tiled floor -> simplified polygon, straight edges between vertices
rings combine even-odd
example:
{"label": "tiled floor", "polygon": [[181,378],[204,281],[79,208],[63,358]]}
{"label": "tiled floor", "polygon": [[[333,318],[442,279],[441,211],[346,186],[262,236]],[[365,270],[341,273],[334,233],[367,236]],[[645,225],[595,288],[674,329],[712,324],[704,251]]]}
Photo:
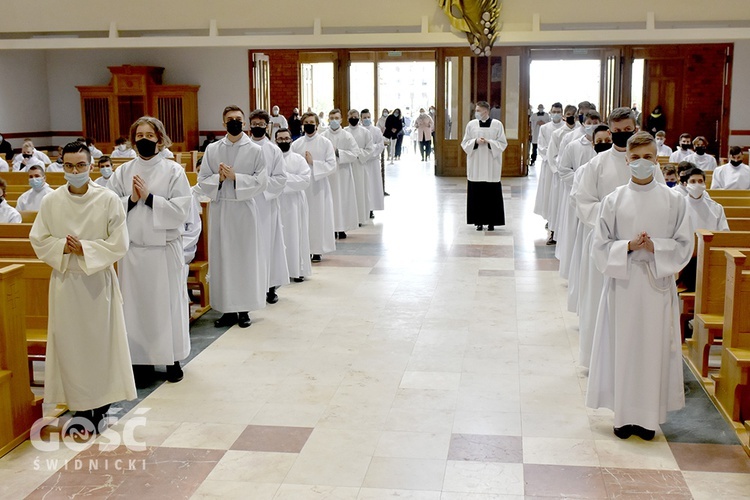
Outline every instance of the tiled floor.
{"label": "tiled floor", "polygon": [[0,498],[114,498],[385,499],[478,500],[524,498],[750,498],[750,460],[700,388],[686,371],[687,408],[673,415],[651,443],[634,437],[624,442],[613,436],[611,413],[584,408],[585,374],[576,366],[577,318],[566,311],[565,283],[557,277],[554,249],[544,246],[543,221],[532,214],[535,177],[504,181],[508,226],[489,234],[464,224],[465,180],[432,177],[429,164],[405,161],[389,169],[387,211],[378,213],[374,223],[354,232],[316,267],[313,279],[281,288],[279,303],[255,314],[250,329],[233,328],[220,335],[204,335],[211,316],[193,329],[202,338],[180,384],[162,384],[140,394],[142,398],[96,445],[80,452],[60,443],[56,451],[39,451],[27,441],[0,461]]}

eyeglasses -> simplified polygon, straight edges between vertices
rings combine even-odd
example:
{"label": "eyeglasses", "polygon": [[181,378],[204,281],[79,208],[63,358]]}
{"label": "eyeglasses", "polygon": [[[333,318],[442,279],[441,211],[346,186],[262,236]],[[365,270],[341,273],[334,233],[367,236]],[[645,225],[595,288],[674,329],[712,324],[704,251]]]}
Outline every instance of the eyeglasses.
{"label": "eyeglasses", "polygon": [[80,172],[84,171],[89,169],[89,163],[81,162],[76,164],[68,163],[64,163],[63,166],[65,170],[71,170],[75,169],[77,173]]}

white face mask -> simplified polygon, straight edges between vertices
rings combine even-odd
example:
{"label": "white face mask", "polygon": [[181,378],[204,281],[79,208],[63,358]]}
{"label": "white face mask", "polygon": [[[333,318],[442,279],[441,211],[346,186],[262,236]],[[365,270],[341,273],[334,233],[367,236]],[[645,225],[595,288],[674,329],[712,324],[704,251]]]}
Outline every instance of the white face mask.
{"label": "white face mask", "polygon": [[656,164],[646,159],[641,158],[636,160],[629,162],[629,168],[630,166],[632,176],[640,180],[644,180],[652,176],[656,168]]}
{"label": "white face mask", "polygon": [[662,147],[664,144],[664,139],[658,138],[657,137],[656,142],[659,147]]}
{"label": "white face mask", "polygon": [[688,183],[686,187],[687,192],[692,198],[699,199],[703,194],[706,190],[706,184],[691,183],[693,184]]}
{"label": "white face mask", "polygon": [[335,119],[331,119],[329,122],[329,127],[334,131],[339,129],[340,127],[340,123],[339,121]]}
{"label": "white face mask", "polygon": [[122,152],[126,151],[127,147],[127,145],[125,144],[121,144],[117,146],[118,150]]}
{"label": "white face mask", "polygon": [[475,112],[475,118],[478,120],[482,121],[484,118],[484,117],[483,113],[479,112]]}
{"label": "white face mask", "polygon": [[559,113],[551,113],[550,115],[553,123],[560,123],[562,120],[562,115]]}
{"label": "white face mask", "polygon": [[29,179],[29,184],[34,191],[39,191],[44,187],[45,183],[45,179],[41,177],[35,177]]}
{"label": "white face mask", "polygon": [[65,172],[64,175],[65,180],[72,185],[77,188],[79,188],[88,183],[90,178],[90,172],[88,169],[87,171],[78,173],[73,173]]}
{"label": "white face mask", "polygon": [[594,131],[598,125],[586,125],[584,126],[585,134],[588,137],[592,137]]}
{"label": "white face mask", "polygon": [[106,179],[108,179],[112,174],[112,168],[110,167],[101,167],[100,170],[101,175]]}

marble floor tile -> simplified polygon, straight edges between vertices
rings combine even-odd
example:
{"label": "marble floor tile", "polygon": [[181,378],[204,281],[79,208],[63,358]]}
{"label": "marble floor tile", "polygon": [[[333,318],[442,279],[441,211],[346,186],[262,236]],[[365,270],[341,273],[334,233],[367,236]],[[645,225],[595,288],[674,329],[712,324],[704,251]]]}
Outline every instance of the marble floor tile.
{"label": "marble floor tile", "polygon": [[692,495],[695,500],[715,500],[721,498],[742,499],[746,499],[750,498],[750,478],[748,474],[728,473],[701,472],[695,471],[684,471],[682,475]]}
{"label": "marble floor tile", "polygon": [[242,432],[233,443],[231,448],[233,450],[268,452],[299,453],[306,443],[313,430],[313,428],[273,426],[249,425]]}
{"label": "marble floor tile", "polygon": [[443,487],[444,492],[501,494],[524,495],[524,476],[522,464],[483,462],[452,461],[447,462]]}
{"label": "marble floor tile", "polygon": [[521,436],[521,416],[520,412],[500,412],[480,410],[466,410],[458,409],[455,414],[455,419],[453,427],[453,432],[457,434],[471,434],[486,435],[509,436]]}
{"label": "marble floor tile", "polygon": [[425,491],[407,490],[376,488],[366,488],[362,487],[356,500],[389,500],[393,499],[404,500],[440,500],[441,496],[440,491]]}
{"label": "marble floor tile", "polygon": [[606,468],[649,469],[667,471],[680,470],[667,441],[659,440],[659,436],[653,441],[644,441],[634,436],[626,440],[596,440],[595,444],[601,466]]}
{"label": "marble floor tile", "polygon": [[671,499],[683,499],[690,500],[692,496],[683,476],[680,471],[655,470],[625,469],[604,467],[602,471],[602,475],[608,495],[612,498],[633,497],[643,497],[658,498],[667,497]]}
{"label": "marble floor tile", "polygon": [[530,497],[582,498],[601,499],[608,498],[607,491],[601,469],[597,467],[585,467],[557,465],[524,464],[525,494]]}
{"label": "marble floor tile", "polygon": [[227,424],[205,423],[185,422],[178,427],[174,432],[161,443],[161,446],[177,448],[200,448],[226,450],[230,448],[235,441],[242,433],[245,429],[245,425],[235,424]]}
{"label": "marble floor tile", "polygon": [[273,500],[298,500],[302,499],[309,500],[357,500],[360,489],[357,487],[343,487],[335,486],[315,485],[281,484]]}
{"label": "marble floor tile", "polygon": [[282,483],[297,458],[297,454],[233,450],[228,450],[210,474],[208,479],[218,481],[234,481],[258,483]]}
{"label": "marble floor tile", "polygon": [[524,463],[535,464],[577,466],[585,466],[598,467],[600,463],[593,439],[579,439],[544,437],[523,437],[523,446]]}
{"label": "marble floor tile", "polygon": [[681,471],[693,471],[727,473],[743,473],[748,474],[748,481],[750,481],[750,458],[741,445],[704,444],[674,443],[670,441],[669,446]]}
{"label": "marble floor tile", "polygon": [[371,488],[440,491],[442,487],[446,466],[446,460],[435,460],[408,458],[373,457],[363,483],[363,487]]}
{"label": "marble floor tile", "polygon": [[445,460],[448,454],[451,438],[450,433],[433,433],[417,432],[395,431],[384,431],[380,437],[374,456],[379,457],[420,459]]}
{"label": "marble floor tile", "polygon": [[463,434],[452,434],[448,459],[456,461],[460,460],[467,461],[513,463],[524,463],[523,456],[522,438],[515,436],[506,436]]}
{"label": "marble floor tile", "polygon": [[216,500],[233,499],[240,500],[251,498],[254,500],[273,500],[281,484],[247,482],[228,480],[228,481],[208,479],[204,481],[191,498],[191,500]]}

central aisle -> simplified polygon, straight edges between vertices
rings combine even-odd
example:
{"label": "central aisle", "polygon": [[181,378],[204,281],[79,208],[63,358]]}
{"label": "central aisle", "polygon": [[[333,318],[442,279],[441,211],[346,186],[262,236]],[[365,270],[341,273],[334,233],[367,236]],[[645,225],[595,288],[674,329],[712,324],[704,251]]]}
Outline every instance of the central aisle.
{"label": "central aisle", "polygon": [[[565,311],[566,291],[540,218],[532,214],[536,178],[504,179],[505,203],[509,225],[494,232],[479,232],[465,223],[465,178],[435,178],[430,164],[406,161],[388,168],[386,211],[377,213],[373,224],[352,232],[315,269],[311,280],[281,288],[279,303],[254,314],[250,329],[232,328],[186,365],[182,383],[163,384],[114,427],[121,431],[132,418],[147,419],[134,433],[149,446],[143,453],[120,449],[100,457],[143,458],[145,470],[131,473],[53,471],[27,479],[40,486],[34,496],[91,492],[155,498],[350,499],[410,498],[438,500],[543,497],[611,498],[628,495],[710,498],[746,496],[750,470],[741,447],[731,444],[696,444],[687,439],[668,442],[660,431],[651,443],[635,438],[623,442],[613,435],[611,413],[584,408],[585,375],[576,367],[577,317]],[[706,454],[722,455],[721,475],[701,463]],[[16,463],[40,454],[27,446],[16,452]],[[690,418],[714,419],[710,403]]]}

